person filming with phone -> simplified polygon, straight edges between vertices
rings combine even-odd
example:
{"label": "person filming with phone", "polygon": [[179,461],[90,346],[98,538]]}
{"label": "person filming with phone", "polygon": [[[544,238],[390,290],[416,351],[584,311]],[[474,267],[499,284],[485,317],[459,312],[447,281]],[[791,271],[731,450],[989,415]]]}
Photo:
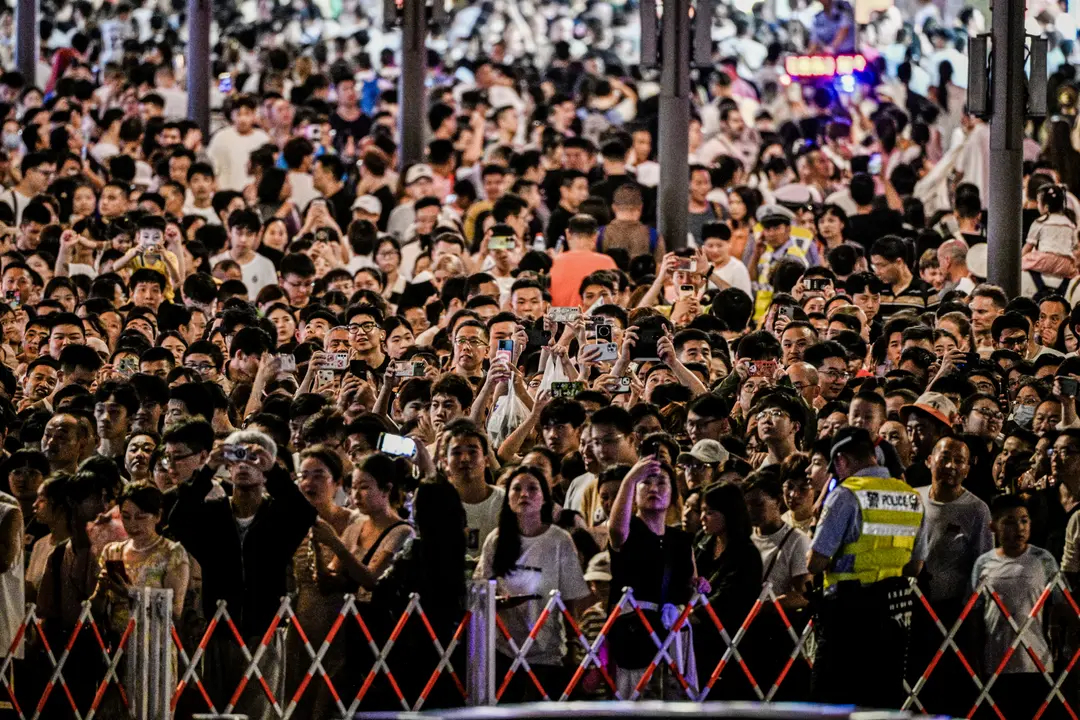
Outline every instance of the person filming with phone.
{"label": "person filming with phone", "polygon": [[[255,430],[234,431],[210,455],[205,466],[177,488],[177,500],[169,518],[169,529],[203,569],[203,610],[211,618],[219,600],[225,600],[235,623],[249,648],[257,646],[275,614],[281,597],[285,595],[294,553],[317,519],[317,512],[285,469],[276,462],[278,447],[270,437]],[[234,638],[222,634],[213,636],[207,649],[207,662],[215,667],[214,678],[222,681],[222,688],[235,689],[245,663]],[[267,649],[259,669],[272,687],[280,675],[283,644],[277,636]],[[257,686],[249,688],[236,710],[259,718],[265,699]],[[213,476],[221,466],[227,470],[232,490],[231,497],[206,498],[213,487]]]}

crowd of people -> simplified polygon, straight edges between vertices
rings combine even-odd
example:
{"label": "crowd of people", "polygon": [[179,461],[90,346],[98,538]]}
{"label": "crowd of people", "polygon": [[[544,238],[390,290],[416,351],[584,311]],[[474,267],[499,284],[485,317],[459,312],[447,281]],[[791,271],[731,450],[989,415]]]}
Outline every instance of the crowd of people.
{"label": "crowd of people", "polygon": [[[529,4],[460,6],[431,37],[422,162],[400,167],[393,19],[356,2],[215,5],[213,127],[207,133],[186,116],[180,14],[151,2],[44,4],[37,75],[0,73],[0,650],[21,707],[33,707],[50,677],[49,651],[64,647],[88,601],[106,642],[116,643],[130,623],[138,588],[172,589],[174,624],[190,656],[222,601],[252,653],[288,596],[297,619],[269,637],[258,672],[280,700],[291,698],[350,594],[376,641],[384,642],[414,593],[444,647],[463,617],[469,581],[494,581],[501,627],[495,661],[500,684],[523,644],[531,674],[557,698],[586,652],[557,613],[529,638],[554,589],[592,643],[628,588],[661,642],[672,631],[671,666],[649,671],[658,647],[633,612],[613,623],[599,654],[616,687],[591,667],[574,697],[682,697],[681,680],[717,699],[755,699],[753,684],[736,666],[710,677],[765,586],[799,633],[814,618],[812,674],[797,665],[780,697],[898,708],[942,641],[933,619],[912,605],[911,577],[947,627],[960,617],[973,590],[990,585],[1015,619],[1036,614],[1007,665],[998,667],[1018,632],[993,602],[980,601],[955,640],[982,679],[999,670],[992,694],[1007,718],[1032,716],[1050,689],[1041,673],[1069,666],[1080,622],[1047,583],[1080,574],[1080,273],[1080,127],[1075,127],[1075,24],[1056,2],[1029,7],[1029,31],[1050,38],[1050,118],[1026,128],[1023,291],[1017,298],[986,282],[987,125],[964,110],[965,43],[985,22],[976,9],[920,0],[858,17],[843,0],[718,6],[713,29],[714,68],[694,72],[685,239],[658,232],[657,75],[637,64],[636,6]],[[397,689],[414,702],[439,661],[424,624],[408,623],[389,662],[398,685],[379,675],[361,708],[398,707]],[[756,682],[768,689],[793,649],[783,617],[768,603],[739,647]],[[348,622],[320,662],[342,698],[353,698],[376,661],[359,625]],[[246,674],[248,655],[220,626],[199,658],[199,678],[222,707]],[[87,631],[71,649],[65,692],[51,691],[52,718],[92,699],[106,665]],[[920,695],[929,710],[966,714],[978,690],[951,653]],[[783,60],[802,53],[862,53],[868,71],[837,80],[793,82]],[[318,679],[308,686],[293,717],[327,717],[337,710],[334,691]],[[254,718],[275,716],[260,682],[250,681],[236,708]],[[532,677],[519,668],[502,694],[505,703],[538,697]],[[432,688],[428,706],[464,702],[446,672]],[[187,688],[177,712],[206,710],[199,691]],[[24,636],[19,626],[31,602],[42,627]],[[10,63],[10,23],[0,22],[0,58]]]}

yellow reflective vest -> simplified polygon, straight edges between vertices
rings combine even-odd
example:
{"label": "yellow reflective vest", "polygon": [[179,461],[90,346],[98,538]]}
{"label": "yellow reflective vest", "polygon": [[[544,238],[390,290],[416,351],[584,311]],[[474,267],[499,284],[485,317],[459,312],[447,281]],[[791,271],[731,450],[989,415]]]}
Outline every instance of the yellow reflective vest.
{"label": "yellow reflective vest", "polygon": [[903,568],[910,560],[924,514],[919,495],[902,480],[871,477],[850,477],[841,484],[854,494],[860,510],[862,526],[860,536],[857,540],[841,547],[840,556],[854,556],[854,567],[852,572],[838,572],[826,570],[824,580],[825,588],[844,581],[856,580],[865,585],[889,578],[901,576]]}

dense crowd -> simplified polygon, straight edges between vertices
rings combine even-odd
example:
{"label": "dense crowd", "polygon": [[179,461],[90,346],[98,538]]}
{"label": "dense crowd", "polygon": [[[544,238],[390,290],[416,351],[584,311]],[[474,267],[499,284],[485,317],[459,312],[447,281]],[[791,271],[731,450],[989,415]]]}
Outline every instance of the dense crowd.
{"label": "dense crowd", "polygon": [[[174,621],[190,653],[223,599],[241,637],[254,649],[286,596],[316,648],[350,595],[383,640],[415,592],[444,644],[463,616],[468,580],[495,580],[500,620],[520,649],[555,589],[591,641],[628,587],[661,639],[696,594],[704,597],[671,646],[681,676],[700,688],[727,649],[711,613],[733,634],[767,583],[799,632],[814,617],[814,678],[793,676],[794,696],[897,708],[941,641],[936,628],[902,601],[912,576],[947,626],[958,618],[974,588],[989,582],[1015,618],[1039,611],[994,688],[1007,717],[1030,717],[1048,690],[1040,670],[1066,667],[1078,637],[1059,593],[1037,606],[1048,581],[1080,572],[1080,292],[1080,128],[1075,127],[1075,23],[1057,2],[1028,7],[1028,31],[1050,38],[1050,118],[1026,128],[1023,291],[1017,298],[986,282],[987,124],[965,112],[966,38],[985,29],[976,9],[920,0],[857,17],[843,0],[719,6],[713,26],[714,68],[694,73],[686,239],[658,232],[657,75],[639,67],[636,7],[542,3],[458,7],[430,39],[424,162],[399,168],[396,37],[382,8],[337,1],[216,7],[212,132],[186,118],[182,19],[173,8],[140,2],[44,4],[37,75],[0,74],[0,427],[0,657],[13,650],[15,687],[29,697],[49,679],[41,637],[15,642],[28,603],[61,648],[87,602],[113,642],[129,623],[135,588],[171,588]],[[657,648],[630,613],[613,624],[601,657],[623,697],[635,690]],[[556,698],[584,654],[559,617],[550,617],[526,652],[531,670]],[[995,671],[1017,632],[991,603],[981,602],[956,639],[982,678]],[[740,649],[768,688],[793,647],[769,606]],[[308,667],[302,635],[284,628],[261,656],[261,677],[290,697]],[[355,694],[374,658],[352,623],[320,662],[345,698]],[[868,71],[836,81],[792,81],[783,59],[798,52],[861,52]],[[248,662],[232,636],[217,632],[199,663],[211,697],[229,698]],[[416,697],[437,661],[422,626],[405,632],[391,664],[406,695]],[[922,695],[932,710],[967,712],[976,689],[953,656]],[[325,717],[335,706],[327,685],[313,682],[294,717]],[[754,698],[749,682],[729,667],[710,697]],[[677,697],[677,675],[662,667],[644,695]],[[238,706],[254,718],[272,712],[253,681]],[[576,692],[585,698],[613,696],[594,668]],[[503,701],[536,697],[534,684],[519,671]],[[392,690],[380,677],[364,707],[396,706]],[[96,644],[75,644],[71,666],[101,663]],[[11,15],[0,12],[0,56],[10,69]],[[496,656],[500,681],[516,653],[500,634]],[[430,702],[462,702],[445,676]],[[67,680],[78,696],[98,683],[87,671]],[[51,712],[66,713],[66,698],[54,691]]]}

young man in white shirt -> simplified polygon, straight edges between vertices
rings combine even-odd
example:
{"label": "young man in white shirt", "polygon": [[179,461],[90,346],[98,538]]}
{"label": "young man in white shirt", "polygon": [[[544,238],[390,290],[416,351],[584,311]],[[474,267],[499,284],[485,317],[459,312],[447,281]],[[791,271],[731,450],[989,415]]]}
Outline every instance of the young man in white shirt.
{"label": "young man in white shirt", "polygon": [[216,171],[220,189],[241,192],[253,181],[248,172],[249,157],[252,151],[270,142],[269,134],[255,126],[257,105],[255,99],[245,95],[232,99],[231,114],[232,125],[218,132],[212,139],[207,149],[207,154]]}
{"label": "young man in white shirt", "polygon": [[197,162],[190,167],[187,173],[187,181],[189,192],[189,198],[184,207],[183,211],[184,215],[196,215],[205,219],[208,224],[220,225],[221,221],[215,211],[212,202],[214,194],[218,188],[213,168],[209,163]]}
{"label": "young man in white shirt", "polygon": [[261,222],[254,212],[247,210],[237,210],[228,217],[229,237],[229,250],[210,259],[212,265],[228,258],[238,263],[241,268],[243,281],[248,289],[248,296],[254,298],[263,287],[276,283],[276,271],[272,262],[267,258],[256,253],[261,240]]}

